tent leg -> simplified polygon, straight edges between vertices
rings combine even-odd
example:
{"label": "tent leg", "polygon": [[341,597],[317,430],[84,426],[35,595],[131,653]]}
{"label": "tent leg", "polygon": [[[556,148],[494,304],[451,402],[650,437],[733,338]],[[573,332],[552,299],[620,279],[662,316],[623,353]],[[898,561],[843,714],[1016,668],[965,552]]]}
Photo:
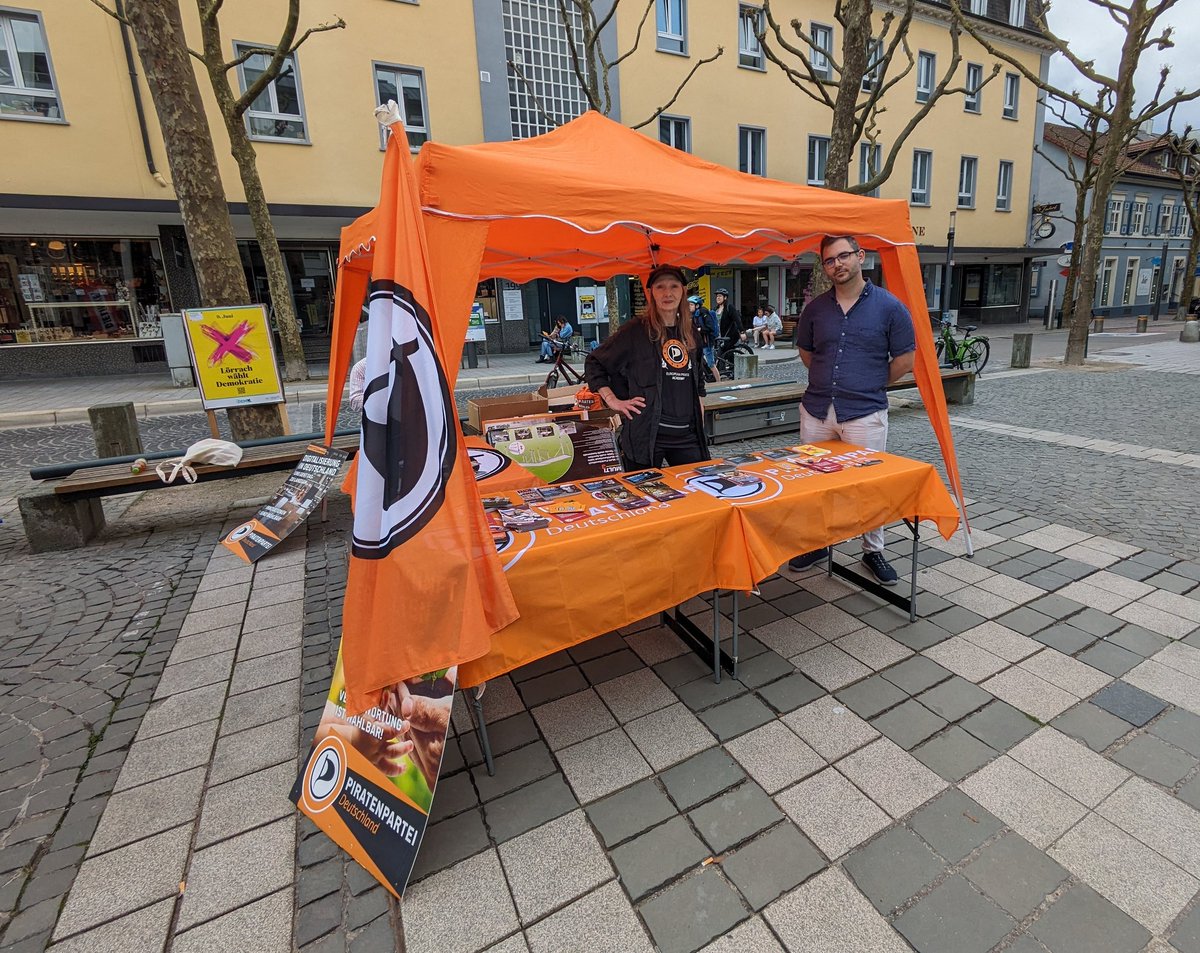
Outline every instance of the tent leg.
{"label": "tent leg", "polygon": [[477,688],[468,690],[468,696],[473,714],[473,718],[477,737],[489,776],[495,776],[494,760],[490,745],[483,708],[482,698],[484,686],[478,686]]}
{"label": "tent leg", "polygon": [[960,513],[961,523],[960,528],[963,536],[966,553],[966,558],[973,558],[974,554],[973,542],[965,510],[965,505],[961,496],[955,495],[955,501]]}
{"label": "tent leg", "polygon": [[713,602],[712,600],[713,610],[712,614],[713,622],[713,660],[714,682],[719,685],[721,678],[720,641],[720,617],[719,608],[720,590],[715,588],[712,592]]}

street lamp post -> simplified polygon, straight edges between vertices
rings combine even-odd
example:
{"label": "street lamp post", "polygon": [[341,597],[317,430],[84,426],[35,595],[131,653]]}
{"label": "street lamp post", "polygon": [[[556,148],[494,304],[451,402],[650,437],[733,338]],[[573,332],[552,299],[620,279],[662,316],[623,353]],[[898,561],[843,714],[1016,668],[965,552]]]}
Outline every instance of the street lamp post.
{"label": "street lamp post", "polygon": [[956,216],[956,210],[951,210],[947,238],[947,244],[946,261],[943,273],[941,287],[941,315],[944,320],[948,315],[952,282],[952,271],[954,263],[954,251]]}

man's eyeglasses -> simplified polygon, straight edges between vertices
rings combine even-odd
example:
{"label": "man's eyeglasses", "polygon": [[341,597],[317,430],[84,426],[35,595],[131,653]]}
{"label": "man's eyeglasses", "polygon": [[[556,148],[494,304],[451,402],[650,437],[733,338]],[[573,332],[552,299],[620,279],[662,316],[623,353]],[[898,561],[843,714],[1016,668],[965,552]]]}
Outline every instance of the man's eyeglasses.
{"label": "man's eyeglasses", "polygon": [[829,257],[822,260],[822,265],[827,269],[835,267],[837,265],[846,263],[859,252],[855,251],[846,251],[834,256]]}

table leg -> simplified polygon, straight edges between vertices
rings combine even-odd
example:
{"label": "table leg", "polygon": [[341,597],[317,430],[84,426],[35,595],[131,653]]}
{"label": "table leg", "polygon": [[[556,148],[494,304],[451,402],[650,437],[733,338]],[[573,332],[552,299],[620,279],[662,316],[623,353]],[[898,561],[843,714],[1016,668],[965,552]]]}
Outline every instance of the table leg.
{"label": "table leg", "polygon": [[919,520],[914,519],[911,523],[906,520],[912,532],[913,538],[910,581],[909,615],[911,623],[917,620],[917,582],[918,560],[919,528]]}
{"label": "table leg", "polygon": [[735,589],[732,593],[733,606],[732,611],[732,625],[731,652],[733,664],[732,676],[736,679],[738,672],[739,652],[738,648],[739,632],[739,620],[738,620],[740,600],[740,592]]}
{"label": "table leg", "polygon": [[470,704],[470,710],[477,737],[489,776],[495,776],[494,761],[488,736],[482,701],[483,685],[466,690]]}
{"label": "table leg", "polygon": [[719,684],[721,680],[720,637],[720,614],[719,610],[720,590],[715,588],[712,592],[712,601],[713,611],[712,615],[713,625],[713,656],[712,661],[715,683]]}

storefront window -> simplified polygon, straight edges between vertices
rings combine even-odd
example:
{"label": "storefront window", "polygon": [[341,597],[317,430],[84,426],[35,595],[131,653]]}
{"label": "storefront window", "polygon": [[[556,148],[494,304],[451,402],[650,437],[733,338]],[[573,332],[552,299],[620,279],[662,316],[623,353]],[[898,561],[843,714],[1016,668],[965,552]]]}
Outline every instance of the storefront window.
{"label": "storefront window", "polygon": [[1022,266],[1018,264],[1011,265],[994,265],[990,267],[987,289],[986,305],[992,307],[1018,304],[1022,277]]}
{"label": "storefront window", "polygon": [[786,306],[782,317],[793,317],[799,315],[810,299],[809,290],[809,283],[811,279],[813,261],[805,260],[788,267],[786,271],[785,283],[786,295]]}
{"label": "storefront window", "polygon": [[0,239],[0,343],[44,343],[77,339],[98,340],[126,337],[158,337],[158,314],[171,308],[158,241],[149,240],[62,238]]}

